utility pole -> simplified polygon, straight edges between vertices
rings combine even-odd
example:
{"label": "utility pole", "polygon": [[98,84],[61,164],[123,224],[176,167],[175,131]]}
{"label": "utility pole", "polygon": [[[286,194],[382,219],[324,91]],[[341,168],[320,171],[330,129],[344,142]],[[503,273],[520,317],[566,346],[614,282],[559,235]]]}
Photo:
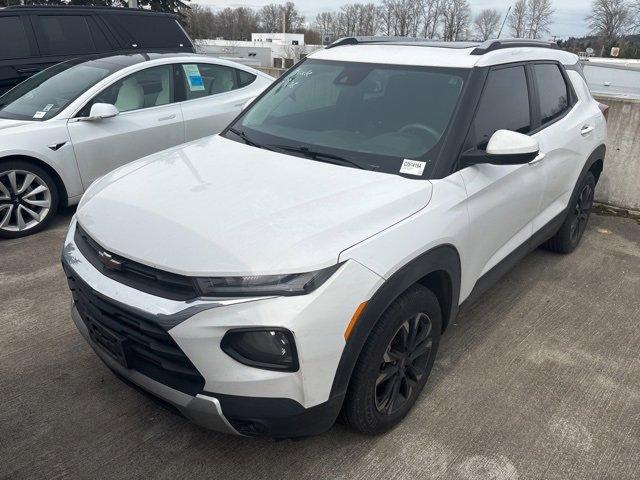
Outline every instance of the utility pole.
{"label": "utility pole", "polygon": [[138,7],[138,1],[136,0],[128,0],[128,8],[135,9],[139,8]]}
{"label": "utility pole", "polygon": [[509,15],[512,6],[510,5],[505,16],[499,32],[497,38],[499,39]]}

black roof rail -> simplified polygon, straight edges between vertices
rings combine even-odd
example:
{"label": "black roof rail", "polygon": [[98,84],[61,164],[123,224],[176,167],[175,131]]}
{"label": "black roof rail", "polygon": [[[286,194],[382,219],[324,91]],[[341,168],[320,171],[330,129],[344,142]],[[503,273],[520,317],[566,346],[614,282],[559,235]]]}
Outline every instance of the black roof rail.
{"label": "black roof rail", "polygon": [[419,40],[419,39],[408,37],[384,36],[353,36],[351,37],[344,37],[335,41],[326,47],[327,49],[346,45],[353,45],[371,43],[381,43],[404,42],[414,42]]}
{"label": "black roof rail", "polygon": [[512,39],[500,39],[488,40],[476,47],[471,53],[471,55],[482,55],[492,51],[510,48],[529,47],[559,49],[559,46],[555,42],[531,39],[522,39],[514,38]]}

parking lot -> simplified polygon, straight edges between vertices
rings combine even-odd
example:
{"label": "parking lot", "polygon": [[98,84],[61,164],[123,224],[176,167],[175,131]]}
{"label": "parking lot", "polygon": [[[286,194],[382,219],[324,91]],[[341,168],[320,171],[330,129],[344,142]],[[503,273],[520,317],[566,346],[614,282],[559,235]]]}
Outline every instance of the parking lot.
{"label": "parking lot", "polygon": [[478,302],[466,307],[445,335],[430,383],[407,420],[385,436],[371,438],[358,435],[339,424],[322,436],[294,442],[235,437],[208,432],[167,411],[111,375],[80,336],[68,315],[70,297],[59,261],[60,248],[72,210],[57,219],[53,228],[34,236],[0,243],[0,478],[120,478],[291,478],[335,479],[458,478],[465,479],[566,478],[640,479],[640,226],[635,220],[594,215],[581,247],[571,256],[559,256],[539,250],[531,254]]}

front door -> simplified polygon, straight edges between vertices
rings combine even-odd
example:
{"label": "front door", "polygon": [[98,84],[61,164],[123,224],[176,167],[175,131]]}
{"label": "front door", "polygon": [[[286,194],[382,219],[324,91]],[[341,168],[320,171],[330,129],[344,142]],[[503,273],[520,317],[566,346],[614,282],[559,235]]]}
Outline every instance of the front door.
{"label": "front door", "polygon": [[[467,242],[468,261],[470,278],[476,279],[485,274],[519,246],[527,241],[532,233],[532,221],[538,215],[542,193],[545,184],[543,172],[538,163],[520,165],[502,165],[478,164],[460,170],[468,195],[469,231]],[[527,134],[530,132],[533,119],[526,71],[524,65],[493,68],[488,74],[480,103],[464,148],[485,149],[492,134],[500,128]],[[467,290],[473,287],[467,284]]]}
{"label": "front door", "polygon": [[[179,104],[173,102],[173,76],[171,66],[167,65],[142,70],[117,81],[99,94],[85,106],[77,117],[69,121],[68,128],[85,190],[97,178],[122,165],[150,154],[166,149],[184,142],[184,131],[182,114]],[[92,121],[80,121],[79,118],[88,117],[92,103],[109,103],[115,105],[120,112],[116,117]]]}

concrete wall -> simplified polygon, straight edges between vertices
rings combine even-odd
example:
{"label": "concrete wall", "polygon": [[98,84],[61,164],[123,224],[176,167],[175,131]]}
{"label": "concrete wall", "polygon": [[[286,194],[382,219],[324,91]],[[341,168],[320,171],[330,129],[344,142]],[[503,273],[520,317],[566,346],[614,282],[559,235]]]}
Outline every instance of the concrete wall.
{"label": "concrete wall", "polygon": [[604,170],[596,190],[596,201],[623,208],[640,211],[640,100],[625,99],[597,96],[598,101],[609,105],[607,151]]}

